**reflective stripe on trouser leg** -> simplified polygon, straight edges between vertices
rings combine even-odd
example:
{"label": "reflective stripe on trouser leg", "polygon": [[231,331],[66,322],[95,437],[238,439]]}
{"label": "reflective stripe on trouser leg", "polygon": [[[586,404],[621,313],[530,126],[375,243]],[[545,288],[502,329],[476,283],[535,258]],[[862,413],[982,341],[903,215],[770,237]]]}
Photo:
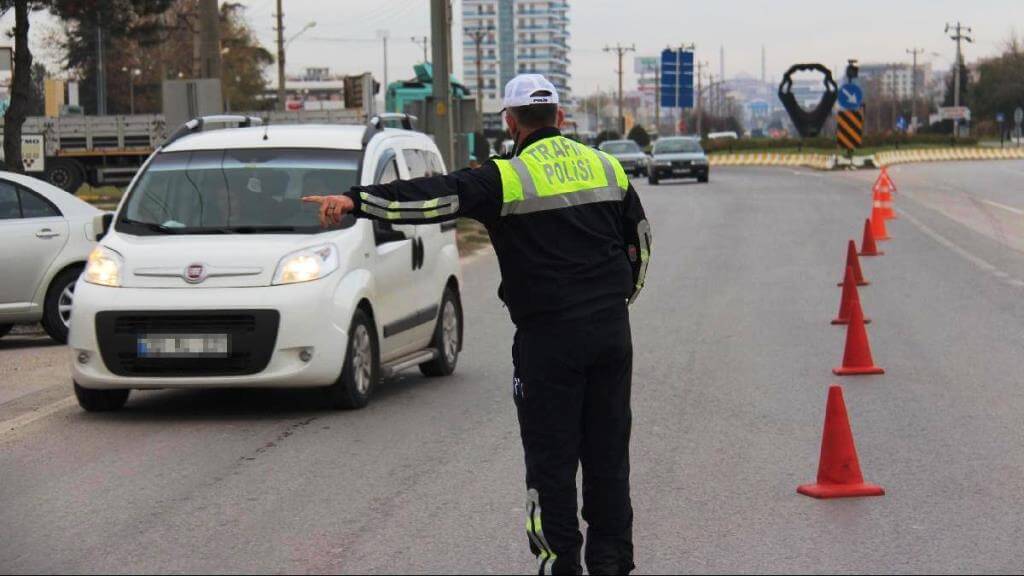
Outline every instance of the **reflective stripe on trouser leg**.
{"label": "reflective stripe on trouser leg", "polygon": [[538,574],[552,574],[553,566],[557,556],[551,548],[546,539],[543,532],[541,510],[539,499],[539,494],[537,490],[530,488],[527,493],[528,497],[526,506],[527,520],[526,525],[528,536],[539,551],[538,558],[540,563],[539,565]]}
{"label": "reflective stripe on trouser leg", "polygon": [[645,279],[650,257],[652,238],[651,228],[649,223],[646,219],[639,222],[637,227],[639,248],[640,267],[634,291],[629,300],[631,304],[636,300],[645,283]]}

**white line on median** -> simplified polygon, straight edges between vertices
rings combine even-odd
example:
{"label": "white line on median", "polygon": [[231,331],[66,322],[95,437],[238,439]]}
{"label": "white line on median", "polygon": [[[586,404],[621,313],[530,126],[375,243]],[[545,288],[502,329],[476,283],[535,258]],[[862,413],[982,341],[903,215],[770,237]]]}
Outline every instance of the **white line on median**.
{"label": "white line on median", "polygon": [[77,403],[76,399],[72,396],[58,401],[18,417],[0,422],[0,437],[22,427],[49,416],[66,408],[73,406]]}

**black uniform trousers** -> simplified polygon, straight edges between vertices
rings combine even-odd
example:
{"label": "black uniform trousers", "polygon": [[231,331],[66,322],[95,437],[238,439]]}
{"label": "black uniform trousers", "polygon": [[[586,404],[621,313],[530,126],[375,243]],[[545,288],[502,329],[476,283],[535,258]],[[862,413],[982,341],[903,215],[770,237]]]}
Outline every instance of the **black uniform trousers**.
{"label": "black uniform trousers", "polygon": [[513,351],[515,370],[513,386],[526,462],[527,506],[527,529],[530,547],[540,562],[539,573],[581,573],[580,552],[584,540],[578,526],[576,482],[578,463],[582,464],[583,518],[588,523],[585,559],[589,574],[625,574],[633,569],[632,512],[629,490],[629,444],[632,418],[630,404],[632,364],[632,346],[627,307],[623,301],[579,319],[548,320],[519,327],[515,336]]}

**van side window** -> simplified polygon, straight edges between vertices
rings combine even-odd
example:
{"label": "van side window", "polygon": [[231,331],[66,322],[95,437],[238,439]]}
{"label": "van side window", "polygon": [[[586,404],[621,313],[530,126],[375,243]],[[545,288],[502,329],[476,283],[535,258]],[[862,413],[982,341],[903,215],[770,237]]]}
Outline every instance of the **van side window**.
{"label": "van side window", "polygon": [[426,159],[428,168],[427,175],[430,176],[445,174],[443,161],[438,153],[430,151],[423,151],[422,153]]}
{"label": "van side window", "polygon": [[409,178],[416,178],[423,177],[428,175],[428,166],[423,151],[414,149],[404,149],[403,153],[409,172]]}
{"label": "van side window", "polygon": [[386,184],[399,179],[399,172],[394,151],[389,151],[384,154],[379,162],[374,183],[379,184]]}

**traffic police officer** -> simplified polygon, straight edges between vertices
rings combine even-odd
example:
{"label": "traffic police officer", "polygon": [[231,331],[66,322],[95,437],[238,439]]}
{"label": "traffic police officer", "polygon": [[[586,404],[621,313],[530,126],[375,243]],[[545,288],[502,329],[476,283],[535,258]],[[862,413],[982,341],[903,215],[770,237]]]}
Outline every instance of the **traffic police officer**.
{"label": "traffic police officer", "polygon": [[303,198],[319,204],[322,224],[338,223],[345,213],[397,223],[421,224],[465,217],[476,219],[487,228],[501,268],[502,282],[499,293],[517,329],[513,346],[513,390],[525,453],[527,490],[526,525],[531,550],[539,559],[539,573],[581,573],[580,552],[583,542],[577,519],[576,473],[582,463],[583,517],[588,525],[585,559],[590,574],[627,573],[633,569],[632,512],[629,489],[629,458],[632,346],[627,307],[642,289],[651,249],[651,231],[638,196],[615,158],[563,137],[558,129],[564,117],[555,87],[540,74],[522,74],[507,83],[503,102],[508,128],[516,143],[511,156],[489,160],[477,169],[374,186],[356,187],[344,195]]}

